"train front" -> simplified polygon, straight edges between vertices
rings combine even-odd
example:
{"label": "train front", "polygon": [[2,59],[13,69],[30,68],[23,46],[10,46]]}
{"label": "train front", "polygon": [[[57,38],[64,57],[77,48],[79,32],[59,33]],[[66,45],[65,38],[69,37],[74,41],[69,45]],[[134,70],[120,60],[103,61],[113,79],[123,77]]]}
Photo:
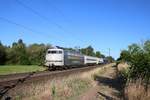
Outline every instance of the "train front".
{"label": "train front", "polygon": [[57,67],[64,66],[64,53],[63,49],[48,49],[46,54],[45,65],[46,66],[51,67],[49,68],[53,67]]}

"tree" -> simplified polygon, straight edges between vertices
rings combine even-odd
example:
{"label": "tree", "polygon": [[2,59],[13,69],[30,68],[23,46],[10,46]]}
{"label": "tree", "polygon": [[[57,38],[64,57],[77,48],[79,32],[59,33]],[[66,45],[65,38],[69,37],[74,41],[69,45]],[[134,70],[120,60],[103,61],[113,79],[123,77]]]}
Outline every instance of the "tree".
{"label": "tree", "polygon": [[146,53],[150,54],[150,40],[146,40],[148,41],[145,41],[144,46],[145,47],[143,47]]}
{"label": "tree", "polygon": [[94,50],[92,46],[88,46],[86,49],[86,54],[90,56],[95,56]]}
{"label": "tree", "polygon": [[130,59],[130,55],[129,51],[126,50],[122,50],[120,54],[120,56],[119,60],[121,60],[125,62],[128,62]]}
{"label": "tree", "polygon": [[103,54],[101,54],[101,58],[105,58],[105,55]]}
{"label": "tree", "polygon": [[115,61],[113,57],[112,56],[108,56],[104,58],[106,59],[104,60],[106,60],[110,63],[114,62]]}
{"label": "tree", "polygon": [[98,57],[101,58],[105,58],[105,55],[101,54],[101,52],[99,51],[94,52],[94,48],[92,46],[88,46],[88,47],[80,49],[81,53],[85,55]]}
{"label": "tree", "polygon": [[16,64],[25,65],[30,64],[26,50],[25,42],[24,44],[23,42],[20,38],[17,43],[15,42],[13,43],[11,48],[8,48],[7,53],[7,61],[8,59],[7,63],[10,64]]}
{"label": "tree", "polygon": [[101,55],[100,51],[96,51],[95,55],[97,56],[95,57],[99,57],[100,59]]}
{"label": "tree", "polygon": [[30,63],[33,65],[43,65],[45,59],[46,51],[48,48],[51,48],[51,45],[37,44],[33,44],[29,45],[29,47],[27,48],[27,52],[29,57]]}
{"label": "tree", "polygon": [[81,51],[80,52],[85,55],[86,55],[86,50],[87,49],[83,48],[79,50]]}
{"label": "tree", "polygon": [[92,46],[87,46],[89,47],[83,48],[81,49],[81,53],[87,55],[91,56],[95,56],[94,50]]}
{"label": "tree", "polygon": [[6,53],[5,48],[0,41],[0,65],[1,65],[5,64],[6,58]]}
{"label": "tree", "polygon": [[7,53],[6,58],[6,64],[15,64],[16,62],[16,56],[11,47],[8,47],[6,50],[6,55]]}

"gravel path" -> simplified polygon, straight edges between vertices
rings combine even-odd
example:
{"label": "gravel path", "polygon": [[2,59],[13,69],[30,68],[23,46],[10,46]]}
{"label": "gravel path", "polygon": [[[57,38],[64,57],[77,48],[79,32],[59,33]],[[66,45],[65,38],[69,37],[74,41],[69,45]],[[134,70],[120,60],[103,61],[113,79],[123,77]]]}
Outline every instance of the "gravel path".
{"label": "gravel path", "polygon": [[109,67],[104,74],[96,76],[95,79],[97,81],[97,85],[92,87],[93,88],[88,89],[90,90],[81,95],[79,100],[121,100],[122,95],[120,94],[122,94],[123,84],[122,78],[118,77],[116,73],[117,73],[116,67]]}

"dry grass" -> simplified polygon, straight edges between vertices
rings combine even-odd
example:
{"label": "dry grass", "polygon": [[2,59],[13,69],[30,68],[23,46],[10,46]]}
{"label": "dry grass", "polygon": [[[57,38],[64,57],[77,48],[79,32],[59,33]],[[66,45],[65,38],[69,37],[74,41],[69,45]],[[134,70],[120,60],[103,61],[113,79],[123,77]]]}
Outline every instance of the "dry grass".
{"label": "dry grass", "polygon": [[62,79],[55,79],[50,81],[39,83],[40,84],[34,83],[33,84],[26,86],[25,84],[25,86],[18,89],[12,90],[16,92],[11,92],[12,97],[19,100],[21,99],[26,100],[44,100],[42,99],[47,100],[51,100],[49,99],[56,100],[64,100],[72,98],[87,90],[88,88],[92,86],[92,81],[86,78],[78,77],[75,75]]}
{"label": "dry grass", "polygon": [[126,63],[120,63],[119,65],[118,63],[117,69],[118,67],[118,71],[123,71],[125,70],[130,66]]}
{"label": "dry grass", "polygon": [[[135,81],[131,80],[127,82],[125,87],[124,90],[124,95],[125,99],[130,100],[150,100],[150,88],[149,86],[146,92],[144,85],[143,86],[144,81],[143,83],[142,79],[139,79]],[[119,72],[124,74],[125,75],[129,74],[128,73],[128,71],[129,65],[125,63],[122,63],[117,66]]]}
{"label": "dry grass", "polygon": [[135,82],[128,82],[126,87],[125,88],[125,97],[129,100],[150,100],[150,86],[147,91],[147,93],[144,87],[141,83],[143,82],[139,79],[140,80],[138,80]]}
{"label": "dry grass", "polygon": [[87,90],[91,87],[96,85],[97,84],[94,80],[93,78],[95,74],[100,74],[104,73],[108,66],[109,67],[113,65],[111,64],[104,67],[100,67],[87,72],[82,73],[78,74],[71,75],[67,77],[50,80],[46,80],[41,82],[33,83],[28,85],[22,86],[24,87],[13,89],[12,91],[14,92],[10,92],[11,96],[15,99],[18,100],[22,99],[20,100],[63,100],[72,99],[76,97]]}

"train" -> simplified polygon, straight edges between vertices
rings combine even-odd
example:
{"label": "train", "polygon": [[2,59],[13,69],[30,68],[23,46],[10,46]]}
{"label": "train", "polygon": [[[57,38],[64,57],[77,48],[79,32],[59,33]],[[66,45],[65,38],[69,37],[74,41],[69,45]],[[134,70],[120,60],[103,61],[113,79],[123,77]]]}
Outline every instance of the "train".
{"label": "train", "polygon": [[62,69],[76,67],[86,66],[90,65],[94,65],[103,64],[104,62],[104,60],[105,59],[96,57],[84,55],[77,51],[73,50],[67,50],[60,48],[50,48],[52,49],[48,49],[46,53],[45,62],[45,66],[49,68],[50,69]]}

